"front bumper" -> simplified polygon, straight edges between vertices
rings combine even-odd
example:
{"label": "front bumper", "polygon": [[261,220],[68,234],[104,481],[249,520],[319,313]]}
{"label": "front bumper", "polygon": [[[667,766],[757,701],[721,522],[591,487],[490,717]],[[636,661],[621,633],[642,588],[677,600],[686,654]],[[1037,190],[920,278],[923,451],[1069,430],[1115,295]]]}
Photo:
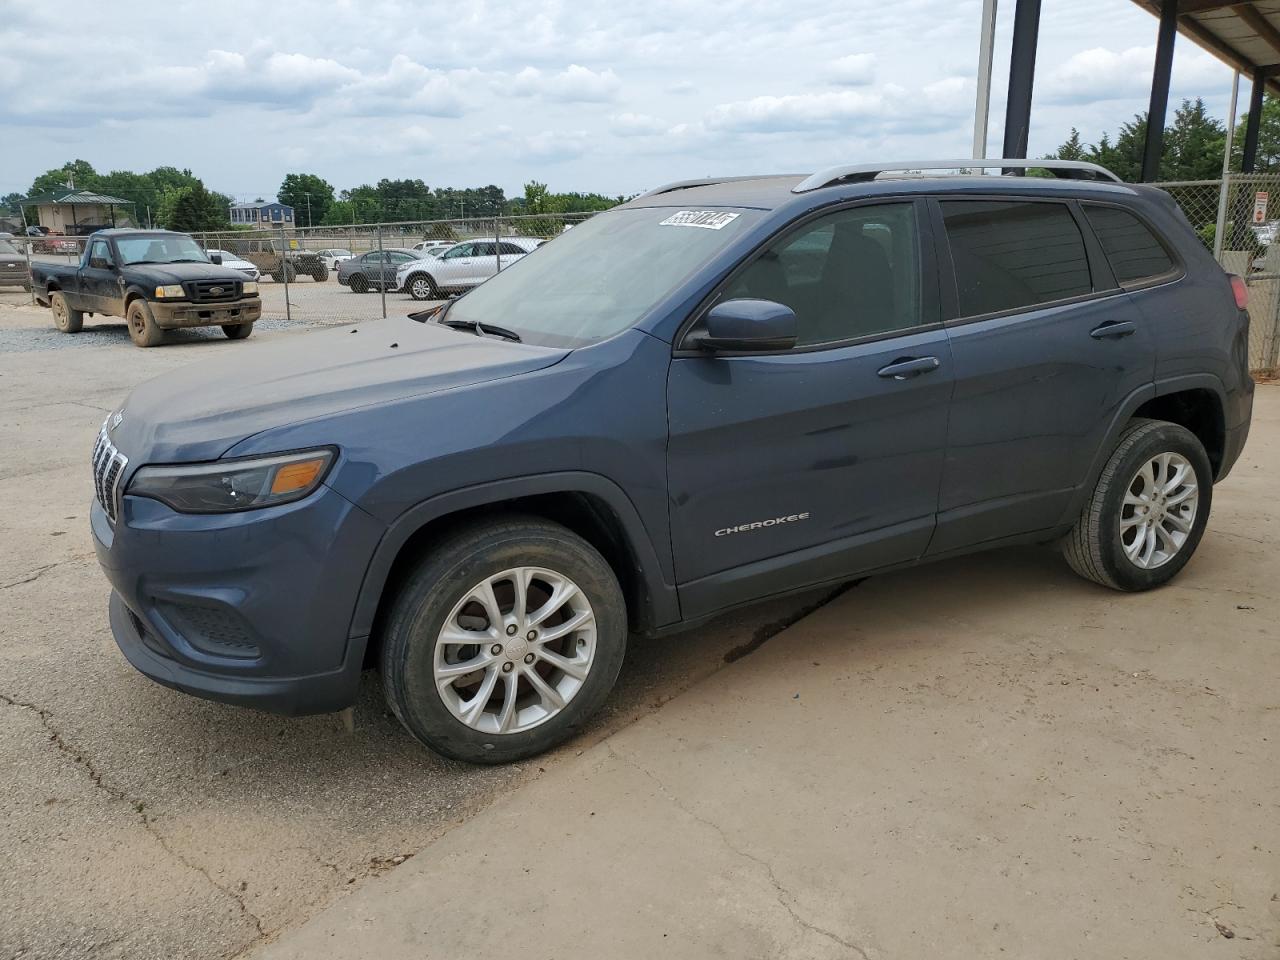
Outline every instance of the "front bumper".
{"label": "front bumper", "polygon": [[261,314],[261,299],[255,296],[228,303],[200,304],[185,301],[165,302],[152,300],[149,304],[153,316],[158,326],[167,329],[219,325],[236,325],[256,322]]}
{"label": "front bumper", "polygon": [[368,637],[349,635],[356,597],[371,555],[385,527],[325,486],[298,503],[235,514],[193,516],[178,514],[158,502],[125,495],[114,528],[96,500],[90,510],[97,558],[111,584],[110,622],[117,644],[132,666],[159,683],[200,697],[286,714],[322,713],[343,709],[354,702]]}

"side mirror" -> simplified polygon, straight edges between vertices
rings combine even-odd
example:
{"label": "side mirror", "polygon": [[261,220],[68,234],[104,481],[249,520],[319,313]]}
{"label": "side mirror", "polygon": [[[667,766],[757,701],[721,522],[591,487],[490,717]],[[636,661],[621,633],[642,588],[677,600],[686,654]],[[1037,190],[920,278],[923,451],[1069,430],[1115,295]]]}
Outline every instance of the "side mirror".
{"label": "side mirror", "polygon": [[92,257],[89,262],[90,268],[101,269],[109,269],[111,266],[110,262],[104,258],[98,257]]}
{"label": "side mirror", "polygon": [[790,307],[774,301],[754,299],[733,299],[716,304],[705,316],[702,330],[691,339],[691,344],[700,349],[711,351],[760,351],[789,349],[794,346],[798,335],[798,323],[795,313]]}
{"label": "side mirror", "polygon": [[215,265],[221,265],[223,261],[221,254],[211,254],[209,258],[211,263]]}

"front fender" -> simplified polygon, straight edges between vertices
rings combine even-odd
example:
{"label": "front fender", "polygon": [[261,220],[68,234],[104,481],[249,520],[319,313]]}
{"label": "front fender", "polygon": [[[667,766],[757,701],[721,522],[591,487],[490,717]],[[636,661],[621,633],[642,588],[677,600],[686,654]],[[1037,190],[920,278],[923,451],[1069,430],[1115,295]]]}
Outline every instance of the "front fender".
{"label": "front fender", "polygon": [[575,471],[565,471],[477,484],[439,495],[410,508],[388,526],[370,561],[358,597],[350,630],[350,637],[369,636],[388,577],[402,548],[411,536],[430,522],[458,512],[530,496],[559,493],[577,493],[590,495],[607,504],[621,525],[643,586],[642,602],[647,608],[636,612],[641,622],[654,629],[680,620],[680,611],[675,587],[664,580],[657,554],[636,508],[624,491],[610,480],[598,474]]}

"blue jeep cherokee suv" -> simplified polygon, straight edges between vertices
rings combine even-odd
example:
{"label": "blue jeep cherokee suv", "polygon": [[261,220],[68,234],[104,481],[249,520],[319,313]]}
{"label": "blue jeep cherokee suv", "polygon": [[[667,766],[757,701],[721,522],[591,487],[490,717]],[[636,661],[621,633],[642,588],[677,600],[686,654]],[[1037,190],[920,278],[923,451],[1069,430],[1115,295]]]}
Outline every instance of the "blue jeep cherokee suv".
{"label": "blue jeep cherokee suv", "polygon": [[424,315],[331,330],[176,371],[140,386],[104,425],[93,455],[97,496],[91,518],[100,562],[112,584],[110,623],[125,657],[155,681],[208,698],[296,714],[350,707],[363,666],[379,666],[391,708],[416,738],[447,756],[491,763],[529,756],[567,737],[599,708],[617,677],[628,637],[685,628],[734,605],[1001,544],[1058,541],[1075,571],[1115,590],[1145,590],[1171,579],[1193,554],[1208,520],[1213,484],[1227,474],[1245,443],[1252,403],[1243,284],[1216,265],[1165,192],[1126,184],[1088,164],[1052,163],[1054,177],[919,175],[953,162],[893,178],[886,167],[839,167],[817,174],[678,183],[646,194],[574,228],[463,297]]}

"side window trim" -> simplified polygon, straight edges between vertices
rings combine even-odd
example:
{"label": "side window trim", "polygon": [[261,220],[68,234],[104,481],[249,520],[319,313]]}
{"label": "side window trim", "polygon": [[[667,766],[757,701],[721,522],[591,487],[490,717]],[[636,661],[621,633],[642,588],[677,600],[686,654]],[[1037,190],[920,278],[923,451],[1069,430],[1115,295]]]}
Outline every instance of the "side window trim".
{"label": "side window trim", "polygon": [[1184,277],[1186,272],[1185,263],[1177,250],[1170,245],[1160,230],[1155,227],[1143,213],[1133,207],[1124,204],[1097,200],[1080,200],[1082,220],[1087,229],[1110,268],[1109,260],[1103,251],[1085,212],[1087,206],[1103,207],[1117,209],[1134,217],[1141,225],[1145,227],[1165,252],[1172,264],[1172,269],[1166,272],[1126,283],[1117,283],[1118,288],[1126,292],[1135,291],[1178,281]]}
{"label": "side window trim", "polygon": [[[1082,213],[1076,209],[1077,202],[1073,198],[1024,196],[1015,194],[935,194],[928,198],[939,254],[940,273],[946,273],[943,285],[945,310],[942,323],[949,327],[1022,314],[1028,314],[1065,306],[1122,295],[1125,291],[1115,283],[1108,263],[1105,274],[1095,272],[1093,244],[1098,244]],[[1073,297],[1034,303],[1004,310],[964,316],[960,311],[956,274],[940,203],[954,200],[995,201],[1001,202],[1056,203],[1067,207],[1081,232],[1090,268],[1092,292]],[[1113,286],[1108,289],[1098,289],[1099,281],[1106,282],[1106,277],[1112,277]]]}
{"label": "side window trim", "polygon": [[800,354],[838,349],[861,344],[906,337],[943,328],[937,281],[939,274],[936,246],[937,242],[926,205],[926,197],[897,195],[865,198],[823,207],[783,224],[744,256],[716,285],[683,322],[673,341],[673,356],[678,358],[707,357],[706,351],[684,346],[684,339],[698,324],[709,309],[716,304],[723,293],[759,255],[781,240],[802,229],[814,221],[828,215],[862,207],[907,204],[913,208],[917,238],[920,273],[920,314],[922,323],[911,327],[846,339],[777,350],[743,352],[726,355],[722,359]]}

